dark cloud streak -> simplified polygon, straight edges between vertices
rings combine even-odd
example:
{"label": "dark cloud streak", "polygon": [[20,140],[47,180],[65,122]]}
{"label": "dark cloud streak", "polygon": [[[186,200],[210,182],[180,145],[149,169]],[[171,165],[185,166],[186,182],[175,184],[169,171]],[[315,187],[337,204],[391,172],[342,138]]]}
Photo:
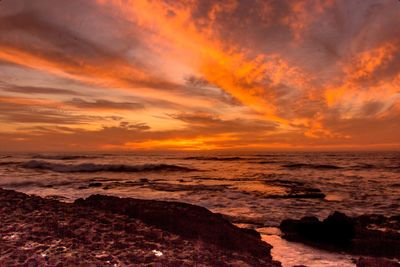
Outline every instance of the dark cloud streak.
{"label": "dark cloud streak", "polygon": [[5,85],[1,85],[0,83],[0,90],[7,92],[17,93],[24,94],[32,95],[36,94],[51,95],[61,95],[80,96],[84,96],[85,94],[71,90],[58,88],[43,87],[27,86]]}
{"label": "dark cloud streak", "polygon": [[128,102],[116,102],[108,100],[100,99],[93,101],[93,102],[78,98],[75,98],[71,100],[64,103],[78,108],[85,109],[100,109],[121,110],[138,110],[143,109],[146,107],[144,105],[140,103]]}

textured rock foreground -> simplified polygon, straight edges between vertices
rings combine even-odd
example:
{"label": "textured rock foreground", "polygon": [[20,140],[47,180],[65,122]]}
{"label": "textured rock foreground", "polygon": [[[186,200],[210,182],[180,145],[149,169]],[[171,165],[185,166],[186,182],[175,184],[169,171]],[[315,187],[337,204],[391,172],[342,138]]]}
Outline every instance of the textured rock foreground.
{"label": "textured rock foreground", "polygon": [[64,203],[12,191],[0,189],[0,266],[130,266],[134,265],[163,266],[228,266],[281,266],[272,260],[270,254],[271,246],[260,240],[256,232],[244,230],[232,225],[220,216],[200,207],[183,203],[119,198],[95,195],[85,200],[80,199],[73,204]]}

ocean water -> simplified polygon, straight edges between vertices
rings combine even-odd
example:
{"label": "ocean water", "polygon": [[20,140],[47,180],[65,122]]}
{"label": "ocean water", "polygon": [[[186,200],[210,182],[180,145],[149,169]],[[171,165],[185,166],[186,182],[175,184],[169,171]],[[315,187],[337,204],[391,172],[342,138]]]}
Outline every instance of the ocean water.
{"label": "ocean water", "polygon": [[302,245],[287,242],[281,239],[277,227],[282,220],[288,218],[300,218],[307,215],[313,215],[323,218],[335,211],[341,211],[348,215],[375,214],[391,215],[400,214],[400,152],[323,152],[231,153],[185,153],[114,153],[78,153],[18,154],[6,153],[0,154],[0,187],[59,199],[67,202],[96,193],[147,199],[174,200],[196,204],[222,214],[235,224],[259,230],[266,241],[274,245],[273,255],[287,266],[302,264],[309,266],[354,266],[349,255],[341,255],[319,251]]}

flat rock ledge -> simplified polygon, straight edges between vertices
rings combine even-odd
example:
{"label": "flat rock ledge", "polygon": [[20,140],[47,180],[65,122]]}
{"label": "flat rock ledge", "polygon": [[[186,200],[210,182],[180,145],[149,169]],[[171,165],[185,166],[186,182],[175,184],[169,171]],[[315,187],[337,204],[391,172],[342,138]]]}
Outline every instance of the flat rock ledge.
{"label": "flat rock ledge", "polygon": [[236,227],[224,219],[219,214],[215,214],[204,208],[184,203],[135,199],[96,195],[91,196],[86,199],[79,199],[72,203],[65,203],[0,188],[0,266],[268,266],[281,266],[279,262],[273,261],[270,252],[271,246],[261,240],[257,232]]}

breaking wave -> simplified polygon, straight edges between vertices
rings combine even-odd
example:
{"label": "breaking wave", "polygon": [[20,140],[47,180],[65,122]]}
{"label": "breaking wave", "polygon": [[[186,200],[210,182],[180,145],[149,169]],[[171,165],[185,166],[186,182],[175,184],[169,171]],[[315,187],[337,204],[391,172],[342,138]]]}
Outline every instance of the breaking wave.
{"label": "breaking wave", "polygon": [[92,163],[72,164],[61,164],[43,161],[32,160],[21,164],[21,167],[32,169],[50,170],[56,172],[66,173],[81,172],[140,172],[163,171],[198,171],[195,169],[181,166],[165,164],[151,164],[135,165],[113,164],[96,164]]}
{"label": "breaking wave", "polygon": [[246,160],[246,158],[240,157],[186,157],[183,159],[188,160],[196,160],[219,161],[233,161]]}
{"label": "breaking wave", "polygon": [[[329,170],[343,169],[354,170],[364,170],[375,169],[390,170],[395,171],[400,168],[400,166],[387,166],[381,165],[381,166],[365,163],[361,163],[356,165],[348,166],[341,166],[326,164],[316,164],[296,163],[292,163],[288,164],[282,165],[282,167],[290,169],[308,169]],[[262,163],[264,162],[259,162]]]}
{"label": "breaking wave", "polygon": [[286,164],[281,166],[283,167],[293,169],[307,168],[314,169],[324,170],[324,169],[328,170],[329,169],[341,169],[341,167],[335,165],[321,164],[312,164],[298,163],[294,163],[292,164]]}
{"label": "breaking wave", "polygon": [[97,156],[81,155],[35,155],[31,157],[34,159],[41,159],[58,160],[69,160],[86,159],[90,159],[97,158]]}

